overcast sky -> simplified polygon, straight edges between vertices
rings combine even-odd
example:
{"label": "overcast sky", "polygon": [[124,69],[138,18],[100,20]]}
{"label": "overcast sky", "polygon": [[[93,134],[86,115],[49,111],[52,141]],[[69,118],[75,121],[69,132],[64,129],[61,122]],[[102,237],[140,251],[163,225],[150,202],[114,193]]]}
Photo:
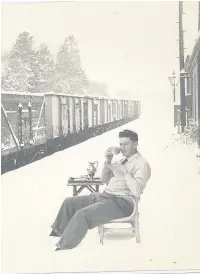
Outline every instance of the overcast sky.
{"label": "overcast sky", "polygon": [[[73,33],[78,41],[78,45],[81,52],[82,63],[87,74],[90,79],[104,82],[108,85],[111,92],[118,90],[147,91],[163,94],[168,93],[170,88],[168,77],[175,68],[178,72],[178,42],[175,40],[178,39],[178,1],[167,1],[147,2],[143,1],[119,2],[100,2],[63,2],[20,4],[4,4],[2,8],[2,51],[10,49],[15,41],[18,34],[24,31],[28,31],[34,38],[36,46],[42,43],[46,43],[53,54],[57,53],[59,47],[63,42],[65,37]],[[191,52],[198,32],[198,2],[184,2],[184,16],[185,44],[186,50],[185,55]]]}

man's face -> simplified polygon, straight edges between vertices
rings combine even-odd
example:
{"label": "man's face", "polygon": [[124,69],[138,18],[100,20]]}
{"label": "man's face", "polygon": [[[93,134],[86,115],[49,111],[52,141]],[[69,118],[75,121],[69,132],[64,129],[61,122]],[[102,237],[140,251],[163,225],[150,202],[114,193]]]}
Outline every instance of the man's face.
{"label": "man's face", "polygon": [[137,147],[137,142],[133,142],[129,137],[122,137],[124,138],[119,138],[121,153],[122,151],[123,156],[127,158],[131,156],[135,153],[136,153]]}

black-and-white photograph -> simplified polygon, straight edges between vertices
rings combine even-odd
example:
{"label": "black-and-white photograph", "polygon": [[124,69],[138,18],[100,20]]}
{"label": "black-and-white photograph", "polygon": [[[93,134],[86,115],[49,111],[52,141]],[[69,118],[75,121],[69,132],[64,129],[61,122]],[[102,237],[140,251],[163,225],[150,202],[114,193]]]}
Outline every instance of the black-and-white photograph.
{"label": "black-and-white photograph", "polygon": [[1,274],[32,273],[70,273],[116,271],[163,273],[167,271],[185,273],[200,272],[200,1],[49,1],[5,2],[1,6],[1,146],[2,236]]}

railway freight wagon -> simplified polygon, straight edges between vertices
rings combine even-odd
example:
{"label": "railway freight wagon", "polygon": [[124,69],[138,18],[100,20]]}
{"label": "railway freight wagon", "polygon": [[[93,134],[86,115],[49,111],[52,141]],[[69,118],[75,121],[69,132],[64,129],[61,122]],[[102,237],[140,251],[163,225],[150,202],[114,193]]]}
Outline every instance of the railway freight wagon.
{"label": "railway freight wagon", "polygon": [[1,119],[1,174],[32,162],[60,150],[62,150],[95,136],[122,125],[130,121],[138,118],[140,114],[140,101],[135,101],[114,99],[102,97],[95,97],[91,95],[81,95],[46,93],[47,94],[14,93],[2,92],[1,97],[1,110],[2,114]]}

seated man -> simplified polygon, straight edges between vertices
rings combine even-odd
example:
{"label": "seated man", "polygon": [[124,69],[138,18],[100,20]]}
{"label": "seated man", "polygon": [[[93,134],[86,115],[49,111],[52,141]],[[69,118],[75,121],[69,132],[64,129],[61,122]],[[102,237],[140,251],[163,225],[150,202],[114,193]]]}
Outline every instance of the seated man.
{"label": "seated man", "polygon": [[138,137],[137,133],[129,130],[123,130],[119,135],[120,150],[125,158],[118,165],[111,164],[113,157],[112,148],[108,148],[105,153],[106,160],[101,175],[101,181],[107,185],[103,193],[93,193],[89,195],[70,197],[65,199],[60,209],[56,219],[52,227],[52,231],[51,236],[56,236],[61,237],[57,244],[57,250],[62,250],[71,249],[77,246],[82,241],[88,230],[115,219],[127,217],[133,212],[133,205],[130,196],[139,198],[143,191],[151,175],[151,170],[148,163],[140,154],[137,150],[138,141]]}

